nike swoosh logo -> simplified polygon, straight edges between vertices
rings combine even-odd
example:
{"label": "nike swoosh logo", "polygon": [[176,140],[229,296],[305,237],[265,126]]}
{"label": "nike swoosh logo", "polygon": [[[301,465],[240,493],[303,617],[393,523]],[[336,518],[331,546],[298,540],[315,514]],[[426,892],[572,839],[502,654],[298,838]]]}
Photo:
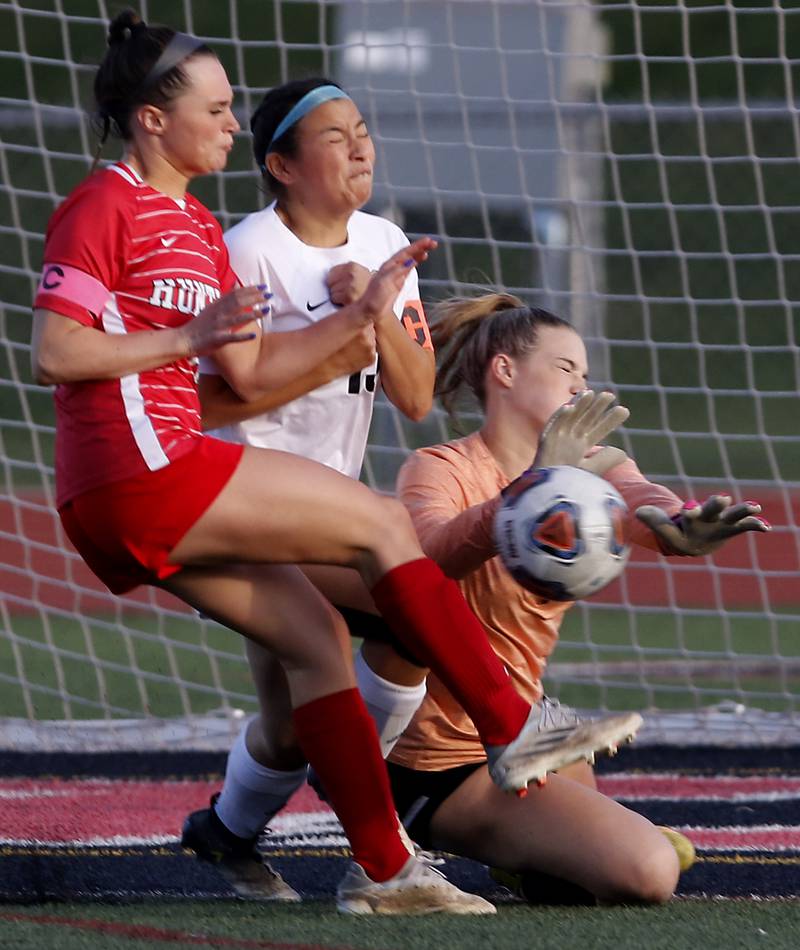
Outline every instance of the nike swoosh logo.
{"label": "nike swoosh logo", "polygon": [[307,311],[312,312],[325,304],[329,302],[330,298],[326,298],[326,299],[317,304],[313,305],[307,301]]}
{"label": "nike swoosh logo", "polygon": [[169,238],[162,237],[161,240],[162,245],[167,248],[172,246],[177,240],[177,235]]}

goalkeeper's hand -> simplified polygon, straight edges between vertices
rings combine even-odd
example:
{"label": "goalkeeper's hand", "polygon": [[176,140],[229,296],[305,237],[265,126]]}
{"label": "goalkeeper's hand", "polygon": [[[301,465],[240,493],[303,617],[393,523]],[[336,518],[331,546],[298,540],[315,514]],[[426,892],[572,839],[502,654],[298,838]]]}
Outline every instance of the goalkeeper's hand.
{"label": "goalkeeper's hand", "polygon": [[650,528],[658,539],[665,553],[693,556],[709,555],[723,545],[728,539],[749,531],[768,532],[772,526],[765,520],[756,516],[762,511],[758,503],[749,501],[735,505],[731,505],[732,499],[727,495],[712,495],[703,503],[693,500],[685,502],[683,507],[673,518],[657,506],[641,506],[636,511],[637,518]]}
{"label": "goalkeeper's hand", "polygon": [[549,419],[541,436],[536,454],[531,467],[535,469],[561,465],[567,465],[581,468],[601,476],[607,471],[626,460],[627,456],[623,450],[608,446],[603,447],[588,459],[586,453],[626,421],[630,413],[628,409],[620,405],[613,405],[615,398],[613,394],[606,392],[597,393],[587,390],[578,394],[568,403],[558,409]]}

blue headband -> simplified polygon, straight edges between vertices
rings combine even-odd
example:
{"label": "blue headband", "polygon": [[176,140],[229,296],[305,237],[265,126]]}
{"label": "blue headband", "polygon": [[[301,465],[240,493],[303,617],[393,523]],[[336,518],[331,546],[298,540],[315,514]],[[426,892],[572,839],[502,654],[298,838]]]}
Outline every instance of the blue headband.
{"label": "blue headband", "polygon": [[332,85],[325,85],[314,88],[303,96],[289,111],[279,124],[272,136],[266,151],[266,155],[272,151],[274,143],[284,135],[289,128],[295,124],[311,111],[325,102],[337,99],[351,99],[342,89]]}

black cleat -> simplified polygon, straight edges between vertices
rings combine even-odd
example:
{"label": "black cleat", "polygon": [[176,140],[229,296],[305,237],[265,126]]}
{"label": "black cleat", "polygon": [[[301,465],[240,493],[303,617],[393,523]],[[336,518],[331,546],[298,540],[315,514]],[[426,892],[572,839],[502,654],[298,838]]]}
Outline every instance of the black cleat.
{"label": "black cleat", "polygon": [[272,868],[258,848],[258,838],[246,839],[234,835],[219,819],[213,807],[218,795],[211,798],[210,807],[193,812],[185,819],[182,831],[181,846],[194,852],[199,859],[212,863],[240,898],[259,901],[299,902],[302,897]]}

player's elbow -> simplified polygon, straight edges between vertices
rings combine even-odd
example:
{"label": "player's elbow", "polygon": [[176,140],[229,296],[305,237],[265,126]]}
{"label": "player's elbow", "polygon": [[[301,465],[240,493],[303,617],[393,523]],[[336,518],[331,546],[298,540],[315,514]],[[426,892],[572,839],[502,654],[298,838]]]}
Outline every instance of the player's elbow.
{"label": "player's elbow", "polygon": [[[260,384],[254,374],[244,373],[225,373],[225,381],[235,396],[243,403],[252,403],[265,395],[266,390],[263,384]],[[207,408],[204,404],[203,408],[204,416]]]}
{"label": "player's elbow", "polygon": [[31,356],[31,363],[32,375],[35,383],[41,386],[51,386],[68,381],[61,368],[62,364],[47,347],[34,347]]}
{"label": "player's elbow", "polygon": [[414,422],[421,422],[428,414],[432,408],[433,402],[432,397],[425,398],[415,397],[404,399],[398,407],[407,418]]}
{"label": "player's elbow", "polygon": [[34,382],[38,385],[43,386],[48,386],[55,385],[57,380],[51,376],[41,364],[37,361],[32,361],[32,374]]}
{"label": "player's elbow", "polygon": [[432,399],[417,401],[412,408],[410,415],[410,420],[417,422],[422,421],[432,409]]}

